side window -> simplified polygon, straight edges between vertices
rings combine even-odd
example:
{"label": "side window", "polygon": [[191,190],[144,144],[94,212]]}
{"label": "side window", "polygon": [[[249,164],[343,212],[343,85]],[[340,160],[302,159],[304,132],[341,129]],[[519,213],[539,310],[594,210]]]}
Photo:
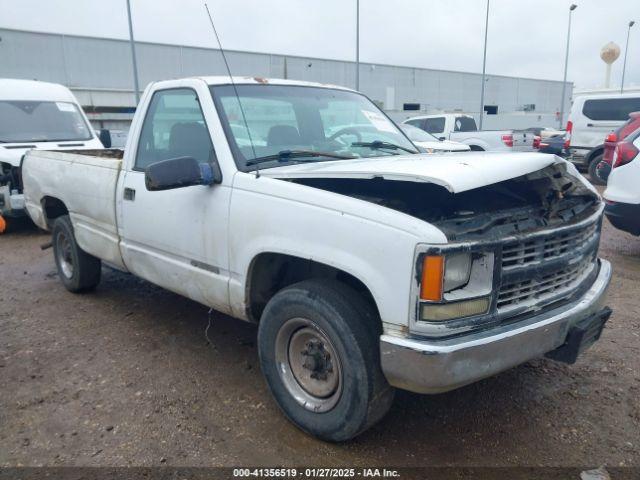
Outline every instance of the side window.
{"label": "side window", "polygon": [[474,119],[470,117],[456,117],[454,124],[454,132],[468,132],[477,131],[476,123]]}
{"label": "side window", "polygon": [[423,127],[422,128],[429,133],[436,134],[443,132],[445,127],[445,117],[435,117],[426,119]]}
{"label": "side window", "polygon": [[640,110],[640,98],[611,98],[609,99],[594,99],[585,101],[583,107],[583,115],[592,120],[627,121],[629,113]]}
{"label": "side window", "polygon": [[418,128],[423,129],[424,124],[423,126],[424,120],[422,119],[412,119],[414,120],[409,120],[403,123],[405,123],[411,125]]}
{"label": "side window", "polygon": [[143,170],[149,165],[158,161],[181,157],[192,157],[201,163],[210,163],[215,158],[212,143],[196,93],[192,90],[187,88],[176,89],[157,91],[151,101],[142,128],[136,156],[134,169]]}

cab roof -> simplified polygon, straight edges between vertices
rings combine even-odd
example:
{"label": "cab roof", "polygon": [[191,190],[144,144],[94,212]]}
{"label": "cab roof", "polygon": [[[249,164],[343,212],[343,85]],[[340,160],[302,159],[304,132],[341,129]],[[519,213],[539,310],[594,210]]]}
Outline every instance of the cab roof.
{"label": "cab roof", "polygon": [[76,99],[69,89],[59,84],[38,81],[34,80],[12,79],[4,79],[0,78],[0,100],[23,101],[59,101],[77,103]]}
{"label": "cab roof", "polygon": [[343,86],[321,83],[296,80],[272,78],[243,76],[236,76],[230,77],[227,75],[222,76],[210,76],[192,77],[200,79],[210,85],[231,85],[231,78],[233,79],[233,83],[237,85],[252,84],[257,85],[261,84],[265,85],[278,85],[301,86],[327,88],[344,90],[349,91],[354,91]]}

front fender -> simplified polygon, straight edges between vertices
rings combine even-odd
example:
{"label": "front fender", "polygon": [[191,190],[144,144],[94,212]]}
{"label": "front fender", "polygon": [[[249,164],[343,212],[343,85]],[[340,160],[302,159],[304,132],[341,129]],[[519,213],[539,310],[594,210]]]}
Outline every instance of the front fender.
{"label": "front fender", "polygon": [[[384,324],[408,325],[411,284],[415,247],[418,242],[446,243],[446,237],[434,227],[424,222],[423,236],[372,220],[371,210],[380,211],[381,216],[392,214],[403,215],[410,223],[418,220],[388,209],[356,199],[284,181],[261,177],[248,180],[256,189],[252,191],[234,186],[231,204],[229,236],[230,284],[230,303],[234,315],[246,319],[246,292],[248,276],[253,259],[262,253],[279,253],[310,260],[344,271],[360,280],[371,292]],[[278,196],[268,191],[276,187]]]}

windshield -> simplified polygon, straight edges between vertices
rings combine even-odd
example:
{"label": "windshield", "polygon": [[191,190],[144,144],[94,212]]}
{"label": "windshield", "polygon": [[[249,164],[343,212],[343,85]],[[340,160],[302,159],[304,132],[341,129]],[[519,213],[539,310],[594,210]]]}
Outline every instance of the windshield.
{"label": "windshield", "polygon": [[93,136],[83,117],[74,103],[64,102],[38,101],[12,101],[0,100],[0,142],[5,143],[34,142],[80,140],[89,140]]}
{"label": "windshield", "polygon": [[[240,104],[232,85],[210,87],[213,97],[239,169],[244,171],[253,170],[258,162],[260,168],[271,168],[283,163],[302,161],[302,154],[298,157],[297,152],[305,153],[304,162],[338,160],[321,152],[347,158],[396,155],[407,150],[417,153],[415,147],[397,127],[369,100],[358,93],[334,89],[298,86],[268,85],[236,85]],[[320,152],[311,156],[309,152]]]}
{"label": "windshield", "polygon": [[409,138],[412,142],[439,142],[439,139],[433,135],[419,128],[412,125],[406,124],[401,124],[400,127]]}

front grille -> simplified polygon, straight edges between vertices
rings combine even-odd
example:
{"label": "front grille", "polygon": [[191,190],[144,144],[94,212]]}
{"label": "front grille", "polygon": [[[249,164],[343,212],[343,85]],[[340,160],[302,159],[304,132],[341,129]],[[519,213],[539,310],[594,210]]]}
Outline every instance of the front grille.
{"label": "front grille", "polygon": [[596,265],[595,252],[598,247],[600,231],[600,221],[595,221],[582,226],[561,231],[551,231],[547,234],[539,235],[531,238],[505,243],[502,252],[502,280],[498,295],[496,307],[499,314],[516,314],[526,308],[540,308],[569,297],[593,271]]}
{"label": "front grille", "polygon": [[596,264],[590,255],[575,266],[560,270],[543,276],[538,279],[532,278],[524,281],[503,285],[500,289],[497,302],[497,308],[500,313],[525,305],[539,306],[561,298],[563,293],[569,294],[577,288],[583,280],[587,278]]}
{"label": "front grille", "polygon": [[591,241],[599,234],[598,223],[594,222],[580,229],[556,233],[524,241],[516,241],[508,243],[503,246],[502,257],[502,267],[503,271],[508,271],[511,269],[529,265],[543,261],[551,260],[572,251],[578,251]]}

